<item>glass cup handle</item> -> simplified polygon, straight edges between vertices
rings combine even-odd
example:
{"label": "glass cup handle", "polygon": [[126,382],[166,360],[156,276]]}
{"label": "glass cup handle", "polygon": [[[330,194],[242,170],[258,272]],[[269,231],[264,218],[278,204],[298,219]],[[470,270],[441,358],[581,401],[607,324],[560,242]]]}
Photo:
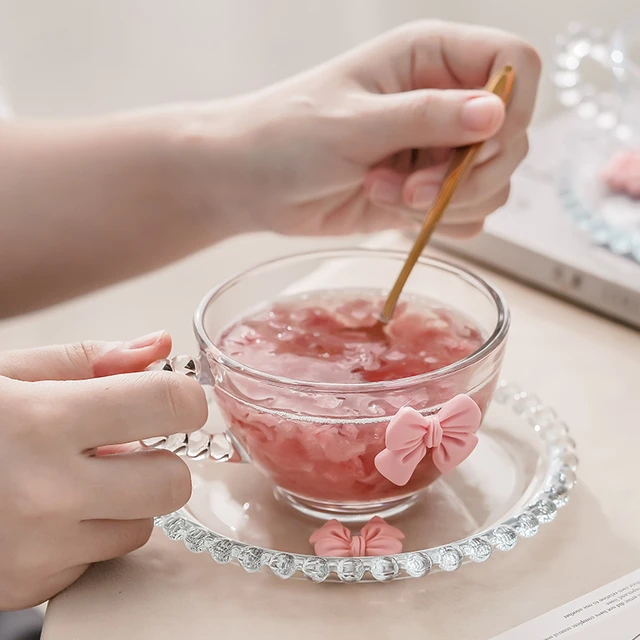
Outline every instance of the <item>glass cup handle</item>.
{"label": "glass cup handle", "polygon": [[[248,462],[247,457],[237,443],[233,441],[232,436],[227,432],[211,434],[201,429],[192,433],[178,433],[168,436],[149,438],[141,441],[141,445],[145,448],[160,449],[168,450],[176,454],[193,460],[210,459],[216,462]],[[175,372],[195,379],[203,385],[205,392],[209,390],[201,379],[198,361],[190,356],[181,355],[170,359],[158,360],[147,367],[148,372],[160,370]],[[210,394],[207,392],[207,401],[211,404]]]}
{"label": "glass cup handle", "polygon": [[[558,99],[566,107],[575,109],[580,117],[594,122],[597,127],[604,130],[616,130],[620,128],[620,101],[612,94],[601,91],[592,84],[584,81],[581,66],[585,60],[593,60],[610,72],[615,79],[619,78],[622,71],[623,53],[614,49],[602,30],[595,28],[587,28],[573,23],[555,38],[557,46],[552,73],[552,77]],[[622,138],[624,132],[617,132]]]}

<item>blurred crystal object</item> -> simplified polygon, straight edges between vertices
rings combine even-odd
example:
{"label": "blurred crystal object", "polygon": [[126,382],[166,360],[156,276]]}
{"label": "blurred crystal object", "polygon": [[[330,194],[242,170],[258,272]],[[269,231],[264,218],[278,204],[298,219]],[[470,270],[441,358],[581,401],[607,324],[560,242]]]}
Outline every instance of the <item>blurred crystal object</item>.
{"label": "blurred crystal object", "polygon": [[610,248],[615,254],[623,256],[631,252],[632,246],[632,239],[631,234],[625,231],[616,232],[611,238],[610,243]]}
{"label": "blurred crystal object", "polygon": [[248,572],[254,573],[260,570],[264,563],[264,557],[265,553],[262,549],[255,547],[246,547],[239,553],[239,561],[242,567]]}
{"label": "blurred crystal object", "polygon": [[338,562],[337,572],[340,579],[345,582],[355,582],[361,580],[364,574],[365,570],[364,564],[357,558],[343,558]]}
{"label": "blurred crystal object", "polygon": [[572,42],[571,41],[567,47],[567,51],[579,58],[585,57],[590,54],[591,44],[590,39],[584,38],[578,38]]}
{"label": "blurred crystal object", "polygon": [[169,360],[164,359],[160,360],[154,362],[147,367],[147,371],[152,371],[167,370],[172,371],[172,366]]}
{"label": "blurred crystal object", "polygon": [[195,360],[191,357],[187,355],[180,355],[175,357],[171,360],[171,364],[175,372],[180,373],[191,376],[195,376],[196,372],[196,364]]}
{"label": "blurred crystal object", "polygon": [[598,110],[597,104],[592,100],[588,100],[584,99],[578,106],[576,111],[581,118],[586,119],[591,119],[597,114]]}
{"label": "blurred crystal object", "polygon": [[186,533],[187,524],[183,517],[174,517],[165,520],[163,523],[163,528],[168,538],[172,540],[179,540],[183,538]]}
{"label": "blurred crystal object", "polygon": [[217,462],[225,462],[229,460],[233,457],[234,449],[225,433],[221,433],[210,435],[209,450],[209,454],[211,458]]}
{"label": "blurred crystal object", "polygon": [[568,503],[569,499],[569,489],[565,486],[560,486],[553,489],[549,494],[549,500],[554,504],[557,509],[564,507]]}
{"label": "blurred crystal object", "polygon": [[405,570],[409,576],[417,578],[422,577],[428,574],[432,567],[432,562],[429,555],[415,552],[408,555],[405,561]]}
{"label": "blurred crystal object", "polygon": [[560,454],[567,452],[573,452],[576,448],[576,444],[574,440],[569,436],[565,436],[557,439],[552,442],[553,448]]}
{"label": "blurred crystal object", "polygon": [[575,71],[569,70],[564,70],[560,71],[555,71],[553,78],[554,84],[559,88],[566,89],[575,87],[577,83],[579,78],[579,74]]}
{"label": "blurred crystal object", "polygon": [[191,529],[184,537],[184,544],[191,552],[200,553],[206,550],[206,542],[209,535],[204,529]]}
{"label": "blurred crystal object", "polygon": [[371,567],[371,573],[376,580],[381,581],[387,581],[391,580],[397,576],[399,572],[398,562],[394,558],[386,557],[378,557],[373,560]]}
{"label": "blurred crystal object", "polygon": [[554,503],[549,500],[540,500],[533,506],[531,510],[541,523],[549,523],[557,516],[557,508]]}
{"label": "blurred crystal object", "polygon": [[592,45],[590,54],[593,59],[601,63],[607,63],[610,58],[610,54],[608,46],[601,43]]}
{"label": "blurred crystal object", "polygon": [[596,117],[595,122],[597,127],[604,130],[613,130],[617,123],[617,115],[613,111],[609,110],[602,110]]}
{"label": "blurred crystal object", "polygon": [[565,487],[570,490],[575,485],[576,479],[576,475],[572,469],[563,465],[561,469],[553,476],[551,483],[551,488],[555,491],[561,487]]}
{"label": "blurred crystal object", "polygon": [[542,429],[542,437],[544,441],[550,443],[566,438],[568,434],[568,426],[562,421],[553,422],[549,421]]}
{"label": "blurred crystal object", "polygon": [[329,576],[329,569],[327,561],[322,558],[316,557],[314,558],[309,558],[305,560],[302,569],[304,575],[315,582],[322,582]]}
{"label": "blurred crystal object", "polygon": [[557,418],[556,412],[552,409],[548,407],[544,407],[537,411],[535,415],[536,416],[532,416],[531,420],[535,420],[535,424],[539,426],[541,429],[545,429],[555,422]]}
{"label": "blurred crystal object", "polygon": [[576,471],[579,465],[579,459],[574,451],[562,451],[559,456],[563,464],[573,471]]}
{"label": "blurred crystal object", "polygon": [[525,538],[533,537],[538,533],[540,524],[536,516],[530,513],[522,513],[517,519],[514,528],[519,536]]}
{"label": "blurred crystal object", "polygon": [[497,388],[494,396],[497,402],[501,404],[510,404],[520,395],[521,391],[519,387],[512,383],[507,383],[501,382]]}
{"label": "blurred crystal object", "polygon": [[493,533],[494,546],[501,551],[508,551],[514,548],[517,543],[517,534],[514,529],[506,525],[502,525],[495,529]]}
{"label": "blurred crystal object", "polygon": [[291,577],[295,572],[295,559],[293,555],[285,553],[277,553],[272,559],[269,564],[274,574],[281,578],[285,579]]}
{"label": "blurred crystal object", "polygon": [[199,430],[192,433],[187,436],[186,456],[192,459],[205,459],[209,457],[209,452],[210,436],[205,431]]}
{"label": "blurred crystal object", "polygon": [[521,416],[536,414],[541,408],[540,399],[536,396],[525,393],[521,393],[519,399],[514,403],[513,407],[516,413]]}
{"label": "blurred crystal object", "polygon": [[468,541],[466,545],[466,550],[467,556],[474,562],[479,563],[487,561],[492,553],[492,547],[489,541],[484,538],[477,537]]}
{"label": "blurred crystal object", "polygon": [[230,562],[232,558],[232,553],[235,545],[233,541],[226,539],[220,539],[209,547],[210,554],[215,561],[220,564],[225,564]]}
{"label": "blurred crystal object", "polygon": [[186,434],[182,434],[178,433],[169,436],[166,441],[164,448],[175,453],[182,452],[186,450],[186,445],[187,439]]}
{"label": "blurred crystal object", "polygon": [[598,220],[592,222],[591,229],[591,236],[594,243],[599,246],[605,246],[609,243],[611,236],[611,227],[606,223]]}
{"label": "blurred crystal object", "polygon": [[[624,142],[630,141],[633,137],[633,129],[629,125],[623,124],[618,124],[614,132],[615,136],[620,140]],[[637,259],[640,261],[640,258]]]}
{"label": "blurred crystal object", "polygon": [[440,551],[439,565],[442,570],[447,571],[454,571],[458,569],[462,563],[463,559],[463,554],[459,547],[453,545],[442,548]]}
{"label": "blurred crystal object", "polygon": [[565,52],[561,52],[557,54],[555,60],[556,64],[559,68],[570,71],[575,71],[578,67],[580,63],[578,57],[569,53]]}
{"label": "blurred crystal object", "polygon": [[558,96],[560,101],[565,107],[572,108],[576,107],[584,97],[583,93],[580,89],[576,88],[566,89],[559,92]]}

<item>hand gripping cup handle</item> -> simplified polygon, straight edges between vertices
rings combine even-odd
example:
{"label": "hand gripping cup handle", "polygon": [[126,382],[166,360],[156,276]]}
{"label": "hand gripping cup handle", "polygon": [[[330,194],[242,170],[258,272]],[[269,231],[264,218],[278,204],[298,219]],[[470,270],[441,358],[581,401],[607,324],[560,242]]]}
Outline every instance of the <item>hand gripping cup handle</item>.
{"label": "hand gripping cup handle", "polygon": [[[233,436],[227,431],[220,433],[208,433],[205,427],[192,433],[178,433],[168,436],[150,438],[140,441],[143,448],[164,449],[186,458],[194,460],[210,459],[216,462],[249,462],[247,454]],[[150,365],[146,370],[151,371],[163,370],[173,372],[193,378],[201,384],[204,388],[209,406],[212,405],[211,391],[213,387],[213,382],[201,367],[197,359],[185,355],[181,355],[169,359],[159,360]]]}

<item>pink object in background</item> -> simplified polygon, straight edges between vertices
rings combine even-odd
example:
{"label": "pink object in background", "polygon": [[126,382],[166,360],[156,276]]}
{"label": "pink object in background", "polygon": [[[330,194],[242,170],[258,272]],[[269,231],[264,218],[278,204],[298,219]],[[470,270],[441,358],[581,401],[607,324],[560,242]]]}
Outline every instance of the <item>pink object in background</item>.
{"label": "pink object in background", "polygon": [[361,535],[353,536],[350,531],[336,520],[330,520],[310,536],[309,542],[314,546],[315,553],[320,556],[331,557],[355,557],[388,555],[400,553],[402,549],[402,542],[404,535],[400,530],[390,525],[378,516],[374,516],[361,530]]}
{"label": "pink object in background", "polygon": [[403,486],[408,483],[416,468],[429,449],[432,449],[432,463],[442,473],[449,473],[470,455],[477,445],[478,439],[475,433],[479,428],[482,416],[480,407],[468,396],[462,394],[456,396],[444,404],[438,414],[424,415],[410,407],[402,407],[388,425],[385,438],[385,449],[375,457],[375,466],[382,475],[396,485]]}
{"label": "pink object in background", "polygon": [[616,153],[611,159],[602,172],[601,175],[607,186],[611,191],[626,194],[634,198],[640,198],[640,149],[626,149]]}

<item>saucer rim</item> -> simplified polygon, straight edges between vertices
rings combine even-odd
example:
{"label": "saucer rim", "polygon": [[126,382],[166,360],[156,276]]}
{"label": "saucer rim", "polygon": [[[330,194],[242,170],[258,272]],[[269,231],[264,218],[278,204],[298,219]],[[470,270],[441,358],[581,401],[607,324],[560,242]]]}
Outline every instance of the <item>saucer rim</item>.
{"label": "saucer rim", "polygon": [[470,536],[440,546],[385,556],[371,556],[355,558],[327,557],[270,549],[244,543],[216,532],[193,519],[184,508],[169,514],[154,518],[154,524],[161,529],[169,539],[183,542],[189,551],[200,553],[207,551],[218,564],[235,563],[249,573],[256,573],[269,566],[274,574],[282,578],[306,577],[314,582],[337,581],[348,583],[377,581],[384,582],[407,577],[419,578],[431,573],[455,571],[465,564],[483,562],[489,559],[494,550],[509,551],[515,547],[519,538],[530,538],[537,534],[541,525],[553,522],[559,509],[566,505],[576,481],[578,462],[575,443],[570,436],[569,429],[552,408],[542,404],[538,397],[523,390],[518,385],[502,380],[494,393],[493,401],[512,410],[515,415],[538,435],[543,445],[541,456],[547,458],[547,468],[532,498],[509,518]]}

